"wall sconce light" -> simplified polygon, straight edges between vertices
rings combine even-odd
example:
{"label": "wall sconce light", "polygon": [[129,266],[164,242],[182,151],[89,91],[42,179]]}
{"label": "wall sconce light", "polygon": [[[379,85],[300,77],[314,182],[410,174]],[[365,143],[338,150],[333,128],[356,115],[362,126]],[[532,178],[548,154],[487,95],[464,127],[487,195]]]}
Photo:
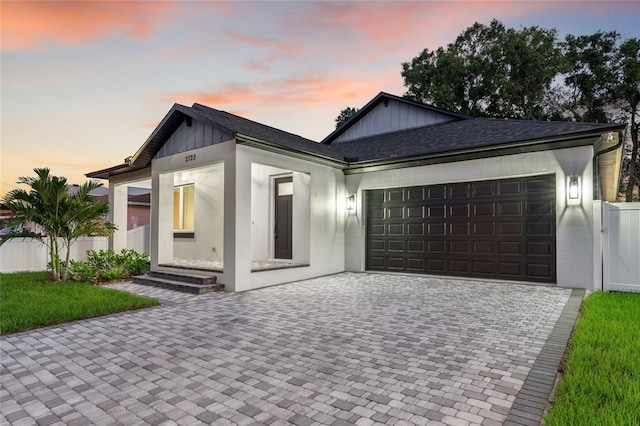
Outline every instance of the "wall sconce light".
{"label": "wall sconce light", "polygon": [[346,210],[350,212],[354,212],[356,208],[356,194],[351,194],[347,197],[346,202]]}
{"label": "wall sconce light", "polygon": [[568,186],[568,198],[571,199],[578,199],[579,197],[579,180],[578,176],[571,176],[569,177]]}

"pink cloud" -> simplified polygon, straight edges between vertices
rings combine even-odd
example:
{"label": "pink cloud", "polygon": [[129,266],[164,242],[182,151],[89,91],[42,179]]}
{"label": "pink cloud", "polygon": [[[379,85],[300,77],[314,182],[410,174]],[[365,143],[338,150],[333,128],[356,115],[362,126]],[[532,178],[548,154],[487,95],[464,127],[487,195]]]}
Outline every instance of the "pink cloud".
{"label": "pink cloud", "polygon": [[141,39],[147,36],[162,22],[167,18],[166,12],[175,8],[176,4],[171,2],[101,1],[96,2],[90,1],[48,2],[40,1],[18,1],[14,2],[2,2],[2,50],[39,48],[43,43],[50,41],[68,44],[81,42],[94,39],[106,34],[120,33],[134,39]]}
{"label": "pink cloud", "polygon": [[[246,112],[255,109],[276,108],[286,108],[290,105],[298,107],[353,103],[358,100],[371,98],[380,91],[385,82],[383,78],[376,77],[364,78],[328,78],[311,76],[313,77],[276,80],[249,85],[227,84],[218,90],[209,92],[203,91],[163,94],[163,99],[170,102],[175,102],[189,105],[195,102],[204,104],[219,109],[226,109]],[[275,99],[286,100],[276,104]]]}
{"label": "pink cloud", "polygon": [[268,38],[245,35],[234,31],[229,30],[224,32],[224,35],[233,40],[240,43],[256,47],[267,47],[272,48],[282,53],[290,54],[299,51],[299,48],[292,43],[269,39]]}

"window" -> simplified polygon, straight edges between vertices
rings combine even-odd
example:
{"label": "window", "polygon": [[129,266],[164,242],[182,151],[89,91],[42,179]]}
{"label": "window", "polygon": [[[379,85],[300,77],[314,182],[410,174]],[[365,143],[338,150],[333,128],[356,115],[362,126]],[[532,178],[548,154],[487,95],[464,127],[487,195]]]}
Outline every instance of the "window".
{"label": "window", "polygon": [[173,225],[174,231],[186,231],[193,232],[194,230],[195,214],[194,204],[195,192],[193,185],[186,185],[174,188],[173,219]]}

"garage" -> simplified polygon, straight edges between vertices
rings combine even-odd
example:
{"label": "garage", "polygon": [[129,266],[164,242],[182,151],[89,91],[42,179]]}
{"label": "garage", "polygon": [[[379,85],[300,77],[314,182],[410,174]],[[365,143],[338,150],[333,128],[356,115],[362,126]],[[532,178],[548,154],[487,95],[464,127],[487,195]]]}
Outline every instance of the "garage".
{"label": "garage", "polygon": [[555,174],[520,178],[404,187],[366,191],[366,269],[373,271],[401,272],[556,283],[555,205]]}

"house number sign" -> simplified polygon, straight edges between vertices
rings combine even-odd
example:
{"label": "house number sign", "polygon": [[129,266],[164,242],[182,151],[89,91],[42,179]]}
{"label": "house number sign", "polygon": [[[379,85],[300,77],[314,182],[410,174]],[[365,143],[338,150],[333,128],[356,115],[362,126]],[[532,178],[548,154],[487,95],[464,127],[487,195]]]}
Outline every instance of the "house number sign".
{"label": "house number sign", "polygon": [[196,156],[195,154],[185,155],[185,162],[189,162],[194,161],[196,160]]}

